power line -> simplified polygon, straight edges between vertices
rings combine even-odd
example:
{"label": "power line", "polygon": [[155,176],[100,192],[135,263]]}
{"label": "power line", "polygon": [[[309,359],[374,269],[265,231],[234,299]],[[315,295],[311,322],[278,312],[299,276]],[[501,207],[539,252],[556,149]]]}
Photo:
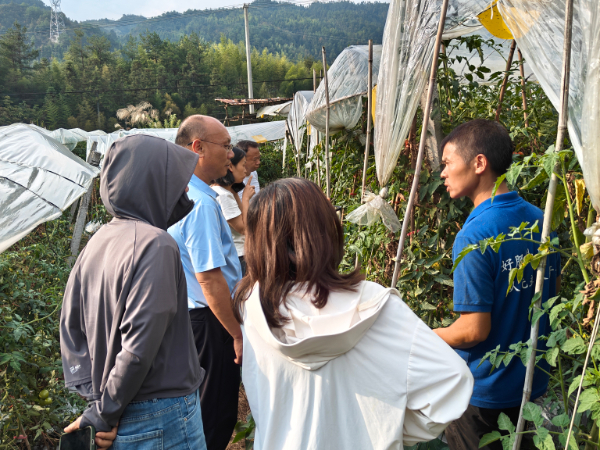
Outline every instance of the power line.
{"label": "power line", "polygon": [[[172,90],[191,89],[201,87],[215,87],[226,86],[247,85],[247,82],[235,82],[233,83],[205,84],[201,85],[173,86],[141,88],[106,89],[79,90],[56,92],[45,92],[23,93],[0,93],[0,96],[40,96],[51,95],[92,94],[96,95],[101,93],[116,92],[126,92],[162,90]],[[313,80],[312,76],[306,78],[254,81],[253,84],[282,82],[289,82],[309,80]],[[184,80],[176,80],[180,82]]]}
{"label": "power line", "polygon": [[339,37],[320,35],[306,33],[294,32],[280,28],[276,26],[262,22],[263,23],[253,26],[261,28],[273,28],[282,32],[294,35],[298,35],[306,37],[314,37],[319,38],[319,37],[337,40],[349,40],[349,37]]}

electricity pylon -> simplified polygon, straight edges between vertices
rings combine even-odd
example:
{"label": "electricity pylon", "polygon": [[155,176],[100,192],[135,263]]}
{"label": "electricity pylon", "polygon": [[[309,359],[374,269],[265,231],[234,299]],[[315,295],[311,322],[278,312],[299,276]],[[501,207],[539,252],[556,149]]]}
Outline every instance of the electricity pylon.
{"label": "electricity pylon", "polygon": [[60,34],[64,31],[65,27],[60,6],[61,0],[49,0],[51,7],[50,33],[50,41],[56,44],[59,40]]}

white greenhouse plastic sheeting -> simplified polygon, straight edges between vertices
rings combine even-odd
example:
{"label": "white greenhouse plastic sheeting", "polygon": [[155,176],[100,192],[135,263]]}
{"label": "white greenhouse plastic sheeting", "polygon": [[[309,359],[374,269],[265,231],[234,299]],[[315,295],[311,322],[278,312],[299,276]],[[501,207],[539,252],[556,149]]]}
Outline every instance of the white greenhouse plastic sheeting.
{"label": "white greenhouse plastic sheeting", "polygon": [[[399,154],[402,149],[426,83],[434,51],[435,38],[441,13],[441,0],[391,0],[383,36],[376,102],[374,145],[377,177],[382,190],[379,196],[372,195],[346,219],[359,224],[367,220],[364,216],[372,216],[376,212],[383,220],[389,216],[390,205],[386,201],[382,201],[387,191],[386,186],[394,170]],[[456,37],[463,33],[469,33],[473,30],[464,24],[473,22],[477,15],[489,6],[489,0],[450,0],[445,25],[446,36]],[[399,227],[399,221],[384,220],[384,224],[394,233]]]}
{"label": "white greenhouse plastic sheeting", "polygon": [[261,118],[265,116],[280,116],[287,117],[289,113],[291,107],[292,101],[289,101],[281,104],[265,106],[256,112],[256,117]]}
{"label": "white greenhouse plastic sheeting", "polygon": [[[329,86],[330,120],[330,131],[334,132],[344,129],[353,129],[359,121],[363,110],[362,105],[362,97],[367,94],[368,72],[368,46],[358,45],[345,48],[335,60],[327,72]],[[326,110],[325,83],[321,82],[308,107],[306,114],[307,120],[321,132],[325,132],[326,124]],[[382,49],[382,45],[373,45],[373,85],[377,84]]]}
{"label": "white greenhouse plastic sheeting", "polygon": [[314,95],[314,91],[297,91],[294,96],[287,121],[288,121],[288,128],[293,140],[293,142],[296,152],[301,152],[301,148],[304,137],[307,131],[307,126],[306,115],[307,109]]}
{"label": "white greenhouse plastic sheeting", "polygon": [[[441,0],[392,0],[390,6],[384,31],[380,73],[376,101],[375,137],[374,141],[377,177],[382,188],[388,183],[405,140],[427,81],[433,55],[435,39],[441,12]],[[458,29],[471,30],[461,25],[472,19],[491,5],[489,0],[450,0],[445,26],[445,33]]]}
{"label": "white greenhouse plastic sheeting", "polygon": [[[568,128],[571,142],[581,166],[588,191],[596,210],[600,210],[600,155],[597,149],[600,136],[600,17],[600,2],[596,0],[574,0],[574,10],[572,34],[572,52],[570,76]],[[500,0],[499,9],[507,25],[511,30],[525,58],[554,107],[558,109],[560,99],[564,36],[565,0],[556,0],[541,2],[529,0]]]}
{"label": "white greenhouse plastic sheeting", "polygon": [[[282,140],[285,136],[285,120],[276,121],[227,127],[229,133],[233,144],[241,140],[254,140],[258,142]],[[103,136],[89,136],[87,140],[87,145],[86,156],[91,150],[93,143],[97,142],[96,152],[104,155],[110,146],[117,140],[122,137],[135,134],[143,134],[155,136],[174,142],[178,128],[146,128],[142,129],[122,130]]]}
{"label": "white greenhouse plastic sheeting", "polygon": [[82,141],[86,141],[89,136],[104,136],[108,134],[101,130],[91,131],[93,132],[88,132],[79,128],[69,129],[65,129],[61,128],[56,130],[49,132],[48,133],[51,137],[65,145],[68,149],[72,151],[76,147],[77,143]]}
{"label": "white greenhouse plastic sheeting", "polygon": [[[431,62],[441,4],[441,0],[392,0],[384,30],[383,45],[376,109],[375,148],[376,170],[379,183],[383,187],[389,182],[426,83]],[[573,41],[573,56],[571,61],[569,101],[569,135],[583,171],[588,190],[596,209],[600,209],[600,156],[596,149],[600,133],[598,125],[600,118],[600,17],[600,3],[596,0],[574,0]],[[564,37],[565,0],[538,1],[534,0],[499,0],[499,9],[532,71],[553,104],[557,109],[560,96],[562,58]],[[489,0],[450,0],[445,29],[446,36],[489,7]]]}
{"label": "white greenhouse plastic sheeting", "polygon": [[58,218],[63,211],[87,191],[99,171],[76,156],[63,145],[49,136],[39,127],[23,124],[15,124],[0,128],[0,212],[0,252],[5,250],[30,232],[41,223]]}

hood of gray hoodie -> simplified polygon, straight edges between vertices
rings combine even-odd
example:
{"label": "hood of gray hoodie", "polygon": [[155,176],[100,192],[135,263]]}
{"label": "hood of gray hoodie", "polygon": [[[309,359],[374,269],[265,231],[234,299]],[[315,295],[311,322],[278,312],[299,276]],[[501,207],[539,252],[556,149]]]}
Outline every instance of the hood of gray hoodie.
{"label": "hood of gray hoodie", "polygon": [[[169,224],[169,220],[180,201],[198,160],[198,156],[194,153],[160,138],[143,135],[136,135],[117,140],[106,154],[101,175],[100,192],[102,200],[108,212],[117,218],[141,220],[166,231]],[[181,220],[191,209],[192,203],[189,210],[173,221]]]}
{"label": "hood of gray hoodie", "polygon": [[101,174],[100,193],[105,206],[114,219],[95,233],[81,253],[71,272],[65,291],[61,316],[60,338],[65,382],[68,387],[88,386],[86,390],[93,401],[83,415],[80,427],[92,425],[99,431],[108,431],[115,425],[129,402],[160,398],[184,396],[196,391],[203,378],[203,371],[199,365],[187,308],[187,286],[177,244],[165,230],[171,221],[182,218],[191,207],[185,189],[194,171],[198,158],[193,152],[156,137],[137,135],[117,140],[107,152]]}

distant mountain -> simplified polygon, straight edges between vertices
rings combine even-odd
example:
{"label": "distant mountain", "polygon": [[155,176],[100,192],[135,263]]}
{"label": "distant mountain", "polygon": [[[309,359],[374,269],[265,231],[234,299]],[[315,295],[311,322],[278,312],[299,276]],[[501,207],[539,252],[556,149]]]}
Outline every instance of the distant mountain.
{"label": "distant mountain", "polygon": [[[304,6],[265,0],[255,0],[249,7],[250,42],[252,46],[260,50],[265,48],[271,52],[285,53],[291,60],[306,57],[320,58],[321,48],[325,44],[331,61],[348,45],[360,43],[365,44],[371,38],[377,45],[381,41],[389,4],[371,2],[353,3],[348,1],[317,3]],[[157,32],[162,39],[176,40],[183,35],[197,33],[201,39],[210,42],[219,42],[222,35],[236,43],[244,40],[243,9],[189,10],[183,13],[171,12],[152,18],[134,15],[125,15],[118,20],[99,20],[76,22],[64,17],[67,30],[57,45],[48,42],[50,15],[50,8],[40,0],[0,0],[0,35],[16,21],[28,28],[34,38],[41,57],[61,57],[66,50],[74,29],[81,28],[87,36],[103,34],[107,36],[114,50],[124,45],[130,35],[137,36],[144,33]]]}
{"label": "distant mountain", "polygon": [[106,35],[110,42],[113,49],[120,47],[121,44],[115,33],[107,32],[98,27],[92,26],[86,26],[70,19],[63,14],[63,19],[67,32],[61,38],[60,42],[56,44],[49,42],[51,8],[47,4],[40,0],[0,0],[0,37],[16,22],[27,28],[28,32],[34,41],[36,48],[40,50],[40,57],[45,58],[56,57],[61,58],[65,51],[67,50],[70,39],[73,35],[73,30],[78,27],[84,28],[87,37],[94,35]]}

